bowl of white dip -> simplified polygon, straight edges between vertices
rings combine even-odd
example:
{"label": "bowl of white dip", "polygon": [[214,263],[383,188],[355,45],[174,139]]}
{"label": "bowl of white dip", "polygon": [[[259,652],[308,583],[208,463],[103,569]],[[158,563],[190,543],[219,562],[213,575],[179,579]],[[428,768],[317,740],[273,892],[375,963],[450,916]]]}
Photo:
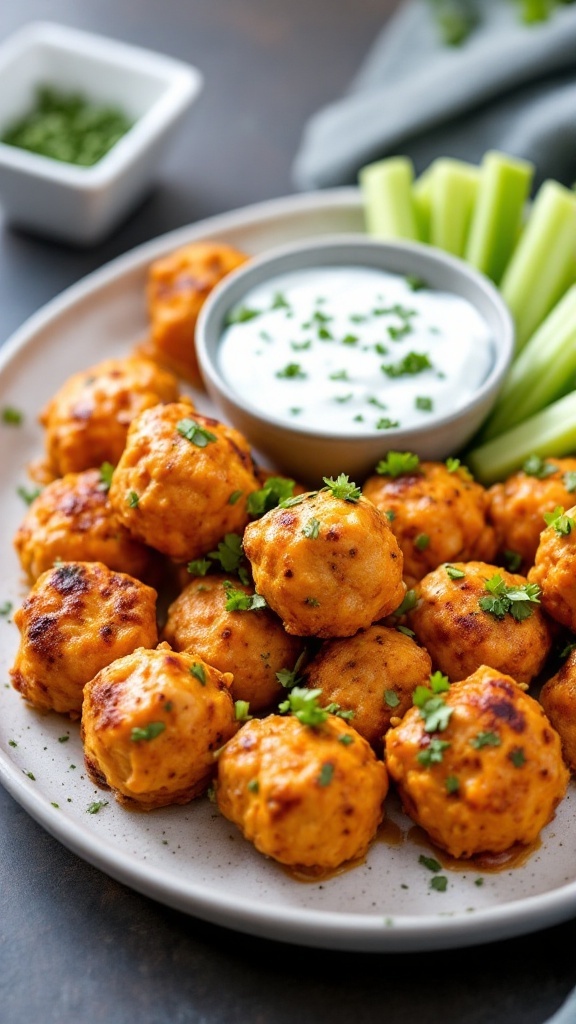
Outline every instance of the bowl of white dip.
{"label": "bowl of white dip", "polygon": [[514,346],[514,321],[493,282],[463,261],[433,247],[417,243],[380,241],[361,235],[331,236],[269,250],[228,275],[210,294],[201,311],[196,332],[198,359],[207,391],[225,419],[239,429],[273,467],[313,486],[326,477],[344,473],[360,483],[390,449],[412,451],[423,459],[442,460],[461,452],[490,412],[510,364]]}

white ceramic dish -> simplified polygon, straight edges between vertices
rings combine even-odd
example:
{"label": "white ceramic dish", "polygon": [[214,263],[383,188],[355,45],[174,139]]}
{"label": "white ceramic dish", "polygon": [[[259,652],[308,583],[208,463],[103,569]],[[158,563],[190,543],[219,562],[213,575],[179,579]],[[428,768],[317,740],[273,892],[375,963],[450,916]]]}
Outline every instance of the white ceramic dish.
{"label": "white ceramic dish", "polygon": [[0,202],[9,223],[84,246],[101,240],[136,206],[148,189],[178,125],[203,86],[203,78],[198,69],[172,58],[98,35],[47,22],[35,22],[16,33],[0,45],[0,130],[32,109],[37,86],[49,85],[65,92],[80,92],[96,103],[122,108],[134,125],[97,164],[89,167],[74,166],[0,143]]}
{"label": "white ceramic dish", "polygon": [[[392,800],[388,807],[389,824],[361,865],[324,882],[301,884],[257,853],[205,798],[183,807],[142,814],[125,811],[84,777],[78,727],[54,715],[40,716],[28,707],[6,681],[18,640],[16,629],[5,617],[0,620],[0,670],[6,685],[0,688],[0,781],[22,806],[56,838],[87,861],[131,887],[180,910],[242,932],[305,945],[349,950],[390,952],[450,948],[481,943],[536,931],[576,915],[576,788],[573,782],[553,822],[543,831],[540,844],[523,864],[491,874],[470,865],[446,871],[448,886],[444,894],[430,889],[431,873],[418,862],[421,854],[434,855],[434,850],[413,828]],[[41,433],[35,422],[39,408],[69,374],[113,353],[127,352],[146,332],[144,286],[148,262],[188,241],[218,237],[255,254],[283,241],[362,229],[362,214],[358,190],[350,188],[268,202],[173,232],[115,261],[74,286],[33,316],[1,350],[0,408],[8,404],[23,410],[26,418],[22,427],[0,427],[0,480],[3,495],[2,576],[0,602],[19,604],[26,591],[10,540],[25,510],[15,488],[27,482],[24,466],[41,452]],[[91,802],[109,800],[96,814],[86,813]],[[199,404],[211,411],[206,397],[196,396]]]}
{"label": "white ceramic dish", "polygon": [[[221,413],[282,470],[315,488],[326,475],[335,477],[343,471],[358,483],[365,479],[389,449],[413,451],[422,459],[442,460],[461,451],[490,413],[512,359],[514,343],[514,322],[496,286],[467,263],[428,245],[406,242],[388,242],[351,233],[277,246],[227,275],[208,297],[200,312],[196,332],[198,361],[207,389]],[[220,358],[221,342],[229,314],[255,288],[261,287],[283,274],[319,269],[355,267],[424,279],[431,290],[465,300],[486,325],[493,345],[492,365],[477,387],[471,390],[466,400],[457,409],[453,383],[451,395],[454,406],[445,413],[425,413],[425,422],[383,430],[366,427],[354,432],[343,427],[342,405],[339,410],[337,430],[320,422],[313,428],[304,428],[269,401],[266,412],[255,393],[252,379],[248,396],[241,397],[223,372]],[[356,364],[361,354],[354,350],[353,355]],[[256,367],[250,366],[251,378]]]}

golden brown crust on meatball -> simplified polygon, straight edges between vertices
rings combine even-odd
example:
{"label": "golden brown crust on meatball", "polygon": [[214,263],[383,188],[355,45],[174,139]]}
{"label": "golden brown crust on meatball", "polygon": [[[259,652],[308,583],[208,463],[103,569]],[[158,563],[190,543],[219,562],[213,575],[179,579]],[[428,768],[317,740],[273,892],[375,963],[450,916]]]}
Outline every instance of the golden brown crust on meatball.
{"label": "golden brown crust on meatball", "polygon": [[224,816],[235,823],[260,852],[286,865],[333,869],[350,860],[363,856],[381,821],[388,782],[386,769],[363,738],[343,720],[332,715],[319,727],[313,728],[302,724],[294,716],[271,715],[263,719],[248,721],[219,756],[216,792],[218,805]]}
{"label": "golden brown crust on meatball", "polygon": [[108,359],[70,377],[46,405],[40,416],[40,422],[46,429],[45,443],[48,462],[55,476],[100,466],[105,461],[116,464],[123,450],[129,425],[136,414],[161,402],[171,402],[177,399],[179,391],[177,380],[171,373],[160,368],[147,358],[133,357]]}
{"label": "golden brown crust on meatball", "polygon": [[[515,553],[520,557],[519,571],[526,574],[534,562],[541,532],[545,528],[544,513],[551,512],[558,506],[566,508],[574,504],[574,489],[571,478],[565,474],[576,474],[576,458],[547,458],[543,464],[547,474],[543,478],[521,471],[510,476],[507,480],[493,485],[488,492],[490,503],[488,517],[495,529],[499,554],[509,551]],[[554,470],[550,473],[548,467]]]}
{"label": "golden brown crust on meatball", "polygon": [[378,474],[369,477],[363,485],[363,494],[384,513],[389,513],[390,526],[403,552],[405,577],[411,581],[419,579],[443,562],[476,560],[491,561],[497,551],[494,530],[487,522],[488,498],[486,490],[472,479],[465,467],[450,471],[444,463],[422,461],[415,472],[392,477]]}
{"label": "golden brown crust on meatball", "polygon": [[417,604],[408,614],[408,620],[419,641],[428,651],[434,664],[453,681],[464,679],[482,665],[490,665],[495,669],[513,676],[518,682],[527,684],[540,672],[551,649],[552,637],[550,625],[541,609],[533,603],[530,616],[519,622],[509,613],[500,618],[481,608],[478,601],[490,595],[485,583],[498,574],[507,587],[524,586],[527,581],[525,577],[483,562],[455,563],[450,567],[464,574],[461,578],[451,578],[445,566],[440,566],[425,576],[416,586]]}
{"label": "golden brown crust on meatball", "polygon": [[64,562],[40,575],[21,607],[14,613],[14,621],[20,631],[20,645],[10,672],[13,685],[26,700],[41,710],[52,710],[78,717],[81,709],[83,687],[102,667],[142,646],[151,647],[157,644],[156,591],[126,574],[113,572],[100,562]]}
{"label": "golden brown crust on meatball", "polygon": [[149,268],[146,294],[150,324],[150,337],[146,352],[197,387],[203,385],[197,360],[194,342],[196,323],[200,310],[211,291],[226,275],[247,261],[247,255],[229,245],[214,241],[190,243],[153,262]]}
{"label": "golden brown crust on meatball", "polygon": [[567,627],[572,631],[576,631],[576,505],[566,510],[561,522],[553,523],[545,527],[541,533],[534,564],[528,573],[528,579],[540,587],[542,604],[547,613],[557,622]]}
{"label": "golden brown crust on meatball", "polygon": [[256,588],[282,620],[287,632],[303,636],[334,637],[351,635],[394,611],[402,601],[405,591],[402,579],[402,554],[384,516],[365,498],[349,501],[336,496],[328,488],[300,496],[296,503],[287,508],[278,507],[247,527],[244,534],[244,550],[251,564]]}
{"label": "golden brown crust on meatball", "polygon": [[[163,637],[175,650],[195,653],[222,672],[233,672],[231,691],[234,699],[249,701],[251,713],[270,707],[285,691],[275,675],[282,669],[292,670],[303,649],[303,641],[287,634],[277,616],[267,608],[252,610],[226,610],[227,598],[225,584],[228,579],[225,575],[216,575],[194,578],[169,607]],[[254,588],[234,580],[233,588],[247,595],[254,595]]]}
{"label": "golden brown crust on meatball", "polygon": [[159,564],[158,554],[134,539],[119,521],[110,504],[99,470],[93,469],[78,473],[70,473],[48,484],[30,506],[14,537],[14,545],[23,568],[32,583],[58,561],[99,561],[109,568],[149,582],[158,576]]}
{"label": "golden brown crust on meatball", "polygon": [[238,431],[216,420],[190,411],[188,404],[177,402],[148,409],[135,418],[130,427],[125,449],[113,475],[109,499],[118,516],[132,535],[176,561],[184,562],[204,554],[216,546],[226,533],[242,532],[248,520],[246,501],[249,494],[260,486],[255,478],[249,443]]}
{"label": "golden brown crust on meatball", "polygon": [[546,682],[540,691],[539,700],[552,725],[560,735],[564,759],[572,772],[576,774],[576,652],[572,651],[557,673]]}
{"label": "golden brown crust on meatball", "polygon": [[145,810],[168,805],[186,803],[205,791],[216,771],[214,753],[237,731],[233,702],[229,692],[231,676],[221,673],[198,657],[171,651],[168,645],[162,644],[155,650],[140,649],[108,666],[85,686],[81,730],[87,772],[97,785],[112,789],[118,802]]}
{"label": "golden brown crust on meatball", "polygon": [[[435,734],[427,733],[425,719],[417,706],[408,711],[399,725],[388,731],[385,741],[387,769],[397,784],[405,810],[429,835],[434,842],[454,857],[468,857],[484,852],[501,853],[518,844],[528,845],[536,840],[541,830],[552,818],[556,807],[565,794],[569,775],[561,757],[560,739],[538,702],[523,691],[512,678],[486,666],[482,666],[468,678],[452,685],[443,698],[451,713],[447,726]],[[428,762],[427,757],[435,740],[444,743],[439,760]]]}
{"label": "golden brown crust on meatball", "polygon": [[343,711],[354,710],[354,716],[351,723],[358,732],[367,739],[378,755],[382,754],[383,737],[390,725],[390,719],[400,718],[412,705],[412,694],[416,686],[427,684],[432,667],[430,655],[410,637],[395,629],[379,625],[373,625],[349,638],[326,641],[305,669],[304,676],[307,687],[322,689],[321,703],[325,706],[331,702],[338,704]]}

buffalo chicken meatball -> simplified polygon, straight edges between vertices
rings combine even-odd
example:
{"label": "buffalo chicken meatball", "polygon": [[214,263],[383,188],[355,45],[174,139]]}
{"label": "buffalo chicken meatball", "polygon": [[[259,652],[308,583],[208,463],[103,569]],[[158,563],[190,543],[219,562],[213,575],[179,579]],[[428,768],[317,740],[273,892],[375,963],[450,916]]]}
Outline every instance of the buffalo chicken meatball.
{"label": "buffalo chicken meatball", "polygon": [[40,421],[46,429],[45,442],[48,463],[53,475],[58,476],[100,466],[104,461],[116,465],[124,448],[129,424],[136,414],[161,402],[171,402],[177,399],[179,391],[177,380],[171,373],[158,367],[150,360],[137,357],[107,359],[69,378],[42,411]]}
{"label": "buffalo chicken meatball", "polygon": [[549,458],[545,460],[533,455],[526,462],[523,470],[511,475],[507,480],[493,485],[488,492],[490,501],[489,518],[495,529],[499,553],[510,560],[515,558],[519,572],[527,573],[534,562],[541,532],[545,527],[544,514],[551,512],[558,506],[568,507],[574,503],[574,493],[576,489],[576,458]]}
{"label": "buffalo chicken meatball", "polygon": [[576,633],[576,505],[566,511],[560,506],[550,514],[550,522],[542,531],[533,566],[528,573],[528,579],[540,587],[542,605],[548,614],[556,621]]}
{"label": "buffalo chicken meatball", "polygon": [[119,803],[146,810],[171,804],[183,804],[202,794],[211,782],[216,768],[214,753],[237,731],[234,706],[229,690],[231,678],[190,654],[172,652],[168,645],[162,644],[155,650],[140,649],[108,666],[86,685],[82,710],[81,730],[86,768],[93,782],[113,791]]}
{"label": "buffalo chicken meatball", "polygon": [[573,650],[557,673],[546,682],[540,691],[539,700],[550,722],[560,735],[564,758],[570,770],[576,774],[576,651]]}
{"label": "buffalo chicken meatball", "polygon": [[[368,477],[363,486],[363,492],[389,519],[391,528],[403,553],[405,578],[410,582],[419,579],[444,562],[478,560],[492,561],[496,551],[494,530],[487,522],[488,498],[486,490],[472,479],[466,468],[437,462],[420,462],[412,455],[411,468],[399,473],[401,467],[391,458],[395,453],[390,453],[381,465],[387,471]],[[396,453],[401,456],[410,453]]]}
{"label": "buffalo chicken meatball", "polygon": [[434,665],[454,681],[464,679],[483,664],[510,675],[520,683],[529,684],[542,668],[551,649],[552,637],[550,624],[539,605],[538,588],[528,587],[526,578],[483,562],[457,563],[440,566],[425,576],[416,587],[417,603],[408,614],[408,620],[418,639],[428,651]]}
{"label": "buffalo chicken meatball", "polygon": [[22,567],[32,582],[58,561],[98,561],[112,569],[149,582],[160,566],[158,554],[134,539],[120,523],[108,500],[107,484],[99,470],[92,469],[77,473],[70,473],[48,484],[31,505],[14,537],[14,544]]}
{"label": "buffalo chicken meatball", "polygon": [[427,715],[425,702],[407,712],[399,725],[389,730],[385,740],[387,769],[396,782],[406,813],[428,833],[433,842],[454,857],[468,857],[483,853],[502,853],[516,844],[528,845],[536,840],[541,830],[551,819],[566,790],[568,773],[561,756],[560,739],[538,702],[522,690],[511,677],[486,666],[481,666],[472,675],[452,686],[442,695],[430,696],[437,702],[443,699],[443,716],[438,729],[438,712],[431,732],[432,715]]}
{"label": "buffalo chicken meatball", "polygon": [[249,605],[255,589],[236,581],[232,584],[225,575],[212,575],[193,579],[169,607],[163,637],[177,651],[187,650],[198,655],[221,671],[234,673],[231,689],[234,699],[249,701],[251,713],[268,707],[284,693],[275,673],[284,670],[292,670],[303,649],[303,641],[287,634],[277,616],[266,607],[251,609]]}
{"label": "buffalo chicken meatball", "polygon": [[287,865],[333,870],[347,861],[364,856],[383,816],[383,804],[388,788],[388,777],[384,763],[378,760],[366,740],[342,719],[331,715],[319,726],[312,728],[292,716],[269,715],[246,723],[219,756],[216,789],[217,803],[222,814],[237,825],[245,837],[263,854]]}
{"label": "buffalo chicken meatball", "polygon": [[351,637],[326,641],[306,667],[304,675],[307,687],[322,690],[322,703],[334,702],[344,711],[352,710],[355,714],[351,721],[356,730],[364,736],[380,756],[383,737],[392,719],[400,718],[412,705],[412,694],[416,686],[427,684],[432,667],[429,654],[409,636],[395,629],[377,625],[373,625]]}
{"label": "buffalo chicken meatball", "polygon": [[132,535],[178,562],[183,562],[206,553],[228,533],[242,532],[248,520],[246,505],[248,495],[259,487],[254,471],[250,448],[245,438],[236,430],[218,421],[193,412],[187,402],[176,402],[143,411],[131,424],[125,449],[114,473],[109,494],[110,501],[120,519]]}
{"label": "buffalo chicken meatball", "polygon": [[150,324],[150,340],[146,349],[152,357],[172,368],[175,372],[197,387],[202,385],[195,349],[195,331],[197,318],[206,298],[223,277],[249,259],[246,254],[228,245],[214,241],[190,243],[153,262],[149,269],[147,287],[147,301]]}
{"label": "buffalo chicken meatball", "polygon": [[288,633],[325,638],[350,636],[394,611],[402,601],[405,591],[402,575],[402,554],[385,517],[349,483],[349,497],[338,496],[344,491],[328,486],[319,491],[299,495],[284,507],[280,506],[247,526],[244,535],[244,550],[250,562],[257,591],[280,617]]}
{"label": "buffalo chicken meatball", "polygon": [[14,621],[21,633],[19,648],[10,674],[14,686],[29,703],[42,710],[52,710],[78,717],[81,711],[83,686],[99,671],[113,661],[142,646],[153,647],[158,641],[156,615],[156,591],[126,574],[113,572],[101,563],[63,562],[40,576],[21,607],[15,612]]}

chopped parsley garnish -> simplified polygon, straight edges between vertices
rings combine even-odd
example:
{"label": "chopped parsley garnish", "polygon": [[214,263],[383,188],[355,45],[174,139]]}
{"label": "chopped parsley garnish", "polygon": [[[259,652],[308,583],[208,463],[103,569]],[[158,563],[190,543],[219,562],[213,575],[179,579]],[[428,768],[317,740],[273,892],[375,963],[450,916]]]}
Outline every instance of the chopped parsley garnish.
{"label": "chopped parsley garnish", "polygon": [[417,396],[415,400],[415,406],[418,410],[423,411],[429,412],[433,411],[433,401],[431,397],[425,396]]}
{"label": "chopped parsley garnish", "polygon": [[163,722],[150,722],[146,727],[134,727],[131,731],[130,738],[132,742],[146,741],[150,741],[154,739],[163,732],[165,731],[167,725]]}
{"label": "chopped parsley garnish", "polygon": [[376,407],[383,410],[387,410],[387,405],[383,402],[379,400],[376,396],[371,396],[367,398],[367,403],[373,405]]}
{"label": "chopped parsley garnish", "polygon": [[236,309],[228,313],[225,322],[227,326],[228,326],[249,321],[259,316],[263,311],[241,306]]}
{"label": "chopped parsley garnish", "polygon": [[430,542],[430,537],[425,533],[420,533],[415,537],[414,544],[416,548],[420,551],[424,551],[429,546]]}
{"label": "chopped parsley garnish", "polygon": [[282,379],[303,379],[307,376],[299,363],[288,363],[284,368],[276,372],[276,377]]}
{"label": "chopped parsley garnish", "polygon": [[491,731],[484,731],[479,733],[470,740],[470,745],[476,749],[481,749],[487,746],[497,747],[501,744],[501,740],[498,734]]}
{"label": "chopped parsley garnish", "polygon": [[334,772],[334,765],[329,762],[325,762],[322,766],[317,781],[320,786],[324,787],[330,784],[333,778]]}
{"label": "chopped parsley garnish", "polygon": [[307,522],[302,529],[302,532],[304,536],[310,539],[317,539],[319,535],[320,524],[319,520],[314,517],[307,521]]}
{"label": "chopped parsley garnish", "polygon": [[412,638],[415,636],[415,632],[408,627],[404,625],[397,625],[396,630],[407,636]]}
{"label": "chopped parsley garnish", "polygon": [[31,505],[40,494],[42,489],[39,487],[28,489],[23,486],[19,486],[17,489],[17,494],[27,505]]}
{"label": "chopped parsley garnish", "polygon": [[334,372],[329,375],[329,380],[342,381],[348,381],[349,379],[348,374],[346,369],[342,369]]}
{"label": "chopped parsley garnish", "polygon": [[334,497],[339,498],[354,503],[358,502],[361,496],[361,488],[354,483],[350,481],[348,476],[344,474],[340,474],[336,479],[329,477],[323,477],[323,481],[326,486],[326,489],[330,491]]}
{"label": "chopped parsley garnish", "polygon": [[139,495],[135,491],[131,490],[128,494],[126,500],[127,503],[130,508],[136,508],[139,503]]}
{"label": "chopped parsley garnish", "polygon": [[389,364],[382,364],[381,369],[383,373],[392,378],[396,378],[408,375],[416,375],[434,367],[426,353],[418,353],[411,351],[397,363]]}
{"label": "chopped parsley garnish", "polygon": [[288,698],[279,704],[279,711],[283,713],[290,712],[303,724],[313,727],[320,725],[326,721],[329,715],[328,711],[319,705],[318,699],[322,693],[322,689],[311,689],[295,687],[290,692]]}
{"label": "chopped parsley garnish", "polygon": [[[244,556],[242,545],[242,537],[238,534],[234,533],[230,533],[225,535],[223,540],[218,543],[217,549],[208,553],[207,558],[219,564],[224,572],[234,572],[241,575],[242,563]],[[245,572],[243,582],[247,583],[247,576]]]}
{"label": "chopped parsley garnish", "polygon": [[522,556],[517,552],[507,548],[503,553],[503,559],[507,569],[512,573],[517,573],[522,564]]}
{"label": "chopped parsley garnish", "polygon": [[351,709],[349,710],[343,710],[340,704],[332,702],[325,709],[331,714],[341,718],[347,722],[355,717],[355,711]]}
{"label": "chopped parsley garnish", "polygon": [[399,706],[400,702],[398,695],[394,689],[388,689],[384,691],[383,697],[384,702],[389,708],[393,709]]}
{"label": "chopped parsley garnish", "polygon": [[194,677],[200,682],[202,686],[205,686],[207,681],[205,668],[203,664],[198,662],[194,662],[189,669],[190,674]]}
{"label": "chopped parsley garnish", "polygon": [[2,423],[11,426],[19,426],[23,423],[24,417],[22,412],[14,407],[7,406],[2,409],[1,416]]}
{"label": "chopped parsley garnish", "polygon": [[304,603],[311,607],[319,607],[320,603],[316,597],[312,596],[307,596]]}
{"label": "chopped parsley garnish", "polygon": [[276,292],[272,304],[272,309],[290,309],[290,305],[285,296],[280,292]]}
{"label": "chopped parsley garnish", "polygon": [[562,506],[556,506],[553,512],[544,513],[544,520],[547,526],[552,527],[559,536],[566,536],[570,534],[575,524],[575,519],[566,514]]}
{"label": "chopped parsley garnish", "polygon": [[564,647],[560,653],[559,657],[564,660],[572,653],[572,651],[576,649],[576,642],[570,642]]}
{"label": "chopped parsley garnish", "polygon": [[234,706],[235,720],[243,722],[250,720],[253,716],[249,712],[249,702],[244,700],[236,700]]}
{"label": "chopped parsley garnish", "polygon": [[455,566],[448,564],[445,565],[445,570],[449,578],[453,580],[465,578],[465,571]]}
{"label": "chopped parsley garnish", "polygon": [[393,522],[396,518],[397,514],[395,510],[393,509],[389,509],[387,510],[386,510],[385,514],[389,522]]}
{"label": "chopped parsley garnish", "polygon": [[0,617],[7,617],[11,612],[13,608],[13,603],[10,601],[5,601],[0,607]]}
{"label": "chopped parsley garnish", "polygon": [[446,777],[445,782],[445,788],[448,794],[454,794],[459,792],[459,779],[455,776],[451,775]]}
{"label": "chopped parsley garnish", "polygon": [[293,495],[295,484],[294,480],[278,476],[268,477],[261,489],[251,493],[247,500],[247,511],[253,517],[259,517],[274,508]]}
{"label": "chopped parsley garnish", "polygon": [[433,764],[442,763],[444,750],[451,746],[450,742],[441,740],[436,737],[433,737],[427,747],[418,753],[417,757],[417,761],[424,766],[428,767]]}
{"label": "chopped parsley garnish", "polygon": [[[400,340],[413,331],[412,327],[410,323],[406,322],[399,326],[395,325],[390,325],[386,328],[391,340],[396,341]],[[407,371],[411,373],[416,371]]]}
{"label": "chopped parsley garnish", "polygon": [[343,745],[347,746],[354,743],[354,737],[347,733],[345,733],[338,737],[338,741]]}
{"label": "chopped parsley garnish", "polygon": [[445,464],[449,473],[460,471],[463,477],[468,480],[472,480],[473,478],[472,474],[468,468],[462,464],[460,458],[447,458]]}
{"label": "chopped parsley garnish", "polygon": [[342,344],[349,345],[356,345],[359,339],[358,336],[350,333],[347,333],[342,339]]}
{"label": "chopped parsley garnish", "polygon": [[376,429],[380,430],[387,429],[392,429],[396,428],[400,426],[400,421],[395,420],[385,417],[378,419],[376,425]]}
{"label": "chopped parsley garnish", "polygon": [[506,585],[501,575],[497,573],[487,580],[485,585],[489,595],[479,599],[479,607],[501,621],[508,613],[517,621],[522,621],[531,616],[535,605],[540,605],[540,587],[536,584],[528,583],[521,585]]}
{"label": "chopped parsley garnish", "polygon": [[329,329],[323,326],[319,326],[317,331],[319,340],[329,341],[333,339],[333,336]]}
{"label": "chopped parsley garnish", "polygon": [[417,686],[413,693],[413,703],[419,710],[421,715],[425,722],[425,732],[443,731],[448,725],[453,709],[446,704],[441,694],[447,691],[450,685],[448,678],[438,671],[430,675],[430,686]]}
{"label": "chopped parsley garnish", "polygon": [[95,814],[99,812],[104,807],[108,806],[108,801],[94,801],[86,807],[86,812],[90,814]]}
{"label": "chopped parsley garnish", "polygon": [[543,480],[557,472],[557,466],[552,463],[543,460],[539,455],[533,454],[526,459],[522,467],[525,474]]}
{"label": "chopped parsley garnish", "polygon": [[417,592],[413,589],[408,589],[401,603],[393,613],[395,617],[400,617],[415,608],[418,602]]}
{"label": "chopped parsley garnish", "polygon": [[311,338],[307,340],[302,342],[290,341],[290,347],[295,351],[303,351],[307,350],[311,348],[312,343]]}
{"label": "chopped parsley garnish", "polygon": [[519,768],[523,766],[526,761],[525,751],[521,747],[517,747],[512,749],[508,755],[509,760],[511,761],[514,767]]}
{"label": "chopped parsley garnish", "polygon": [[250,779],[247,784],[247,789],[251,792],[255,794],[259,792],[259,783],[257,779]]}
{"label": "chopped parsley garnish", "polygon": [[442,875],[435,875],[430,881],[430,887],[436,891],[441,892],[445,892],[448,884],[448,880],[446,876]]}
{"label": "chopped parsley garnish", "polygon": [[570,493],[574,493],[576,490],[576,471],[566,471],[562,477],[563,483],[566,489]]}
{"label": "chopped parsley garnish", "polygon": [[407,275],[405,279],[408,286],[412,291],[416,291],[424,289],[428,287],[427,283],[421,278],[419,276],[410,274],[411,275]]}
{"label": "chopped parsley garnish", "polygon": [[228,499],[228,504],[235,505],[240,499],[243,495],[244,492],[241,490],[234,490],[230,495]]}
{"label": "chopped parsley garnish", "polygon": [[377,465],[375,470],[378,475],[389,476],[392,478],[396,478],[402,475],[412,475],[420,472],[420,461],[418,456],[412,453],[408,452],[389,451],[384,459],[380,460]]}
{"label": "chopped parsley garnish", "polygon": [[208,558],[191,560],[187,565],[187,572],[194,576],[205,576],[211,567],[212,563]]}
{"label": "chopped parsley garnish", "polygon": [[103,462],[99,469],[99,489],[107,493],[110,488],[115,467],[109,462]]}
{"label": "chopped parsley garnish", "polygon": [[256,593],[252,594],[248,594],[241,590],[234,587],[230,581],[225,581],[223,585],[226,595],[225,611],[248,611],[261,609],[267,607],[265,598]]}
{"label": "chopped parsley garnish", "polygon": [[353,392],[348,393],[343,395],[334,396],[334,400],[339,403],[343,404],[349,401],[353,398]]}
{"label": "chopped parsley garnish", "polygon": [[68,742],[70,738],[69,734],[65,734],[58,737],[58,741],[59,743],[63,743]]}
{"label": "chopped parsley garnish", "polygon": [[421,854],[418,859],[418,863],[425,867],[430,871],[434,873],[439,873],[442,869],[442,865],[434,858]]}
{"label": "chopped parsley garnish", "polygon": [[189,418],[184,418],[177,423],[177,431],[182,436],[197,447],[204,448],[209,444],[217,441],[217,436],[213,433],[194,420]]}

